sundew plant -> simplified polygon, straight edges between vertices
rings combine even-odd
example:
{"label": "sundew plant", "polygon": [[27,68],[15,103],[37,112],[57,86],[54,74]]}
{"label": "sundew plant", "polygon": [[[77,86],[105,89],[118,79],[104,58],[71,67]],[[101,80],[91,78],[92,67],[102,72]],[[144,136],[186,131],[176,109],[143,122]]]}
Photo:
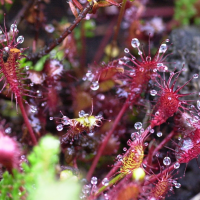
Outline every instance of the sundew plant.
{"label": "sundew plant", "polygon": [[[200,153],[200,137],[199,62],[198,58],[200,45],[192,40],[200,39],[200,32],[193,35],[189,28],[181,25],[183,21],[187,21],[188,26],[198,23],[199,15],[198,2],[190,2],[191,9],[196,7],[195,12],[188,18],[179,19],[179,9],[173,9],[174,1],[161,1],[157,3],[151,0],[144,1],[140,0],[131,1],[125,0],[74,0],[70,1],[32,0],[23,1],[11,0],[0,0],[0,11],[0,117],[0,200],[41,200],[45,199],[56,200],[76,200],[80,199],[89,200],[140,200],[189,199],[197,194],[200,189],[198,184],[200,180],[194,173],[200,173],[199,165],[195,163],[197,170],[193,170],[193,160],[197,160]],[[190,187],[190,182],[194,183],[193,191],[186,191]],[[180,31],[181,37],[177,37],[173,31]],[[188,171],[192,174],[193,180],[189,180]],[[175,37],[178,45],[172,44]],[[186,42],[182,44],[184,37]],[[182,45],[182,49],[177,48]]]}

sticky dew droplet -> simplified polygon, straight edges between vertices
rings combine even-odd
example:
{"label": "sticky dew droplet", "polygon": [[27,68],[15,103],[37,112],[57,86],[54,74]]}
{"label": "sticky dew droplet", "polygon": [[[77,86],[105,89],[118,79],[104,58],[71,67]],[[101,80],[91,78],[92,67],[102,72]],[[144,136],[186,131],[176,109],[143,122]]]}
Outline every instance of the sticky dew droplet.
{"label": "sticky dew droplet", "polygon": [[198,74],[194,74],[193,77],[195,79],[196,79],[200,76]]}
{"label": "sticky dew droplet", "polygon": [[156,113],[155,111],[155,116],[159,116],[160,112],[158,110]]}
{"label": "sticky dew droplet", "polygon": [[92,177],[91,179],[91,183],[92,185],[96,185],[98,181],[97,177]]}
{"label": "sticky dew droplet", "polygon": [[151,61],[151,56],[146,56],[146,61],[149,62]]}
{"label": "sticky dew droplet", "polygon": [[162,132],[160,131],[158,132],[157,133],[157,137],[162,137]]}
{"label": "sticky dew droplet", "polygon": [[148,146],[148,142],[145,142],[144,145],[145,146],[147,147]]}
{"label": "sticky dew droplet", "polygon": [[117,160],[121,162],[122,160],[123,162],[123,156],[119,154],[118,156],[117,154]]}
{"label": "sticky dew droplet", "polygon": [[64,125],[60,124],[56,126],[57,131],[62,131],[63,130],[63,126]]}
{"label": "sticky dew droplet", "polygon": [[53,25],[51,24],[49,24],[45,26],[45,30],[49,33],[53,33],[55,29]]}
{"label": "sticky dew droplet", "polygon": [[37,111],[37,107],[32,105],[31,107],[30,105],[30,110],[32,113],[36,113]]}
{"label": "sticky dew droplet", "polygon": [[125,48],[124,51],[125,53],[129,53],[129,49],[127,48]]}
{"label": "sticky dew droplet", "polygon": [[5,133],[10,134],[12,131],[11,127],[9,127],[5,129]]}
{"label": "sticky dew droplet", "polygon": [[138,55],[142,55],[142,51],[140,49],[138,52]]}
{"label": "sticky dew droplet", "polygon": [[180,188],[181,186],[181,184],[180,183],[176,183],[174,184],[175,188]]}
{"label": "sticky dew droplet", "polygon": [[137,137],[139,134],[139,132],[133,132],[135,133],[131,133],[131,139],[134,141]]}
{"label": "sticky dew droplet", "polygon": [[109,185],[109,181],[108,178],[104,178],[102,181],[102,185],[107,186]]}
{"label": "sticky dew droplet", "polygon": [[80,118],[85,116],[86,114],[84,110],[81,110],[81,112],[80,110],[78,114]]}
{"label": "sticky dew droplet", "polygon": [[134,126],[136,130],[140,130],[142,127],[142,123],[140,122],[136,122],[134,125]]}
{"label": "sticky dew droplet", "polygon": [[24,37],[23,36],[19,36],[17,39],[17,43],[21,43],[20,44],[24,42]]}
{"label": "sticky dew droplet", "polygon": [[177,169],[180,167],[180,163],[176,162],[174,165],[174,168]]}
{"label": "sticky dew droplet", "polygon": [[62,119],[62,124],[65,125],[70,125],[69,118],[67,116],[63,116]]}
{"label": "sticky dew droplet", "polygon": [[152,96],[156,96],[157,95],[157,91],[155,90],[150,90],[150,95]]}
{"label": "sticky dew droplet", "polygon": [[136,48],[140,46],[140,43],[138,39],[137,38],[133,38],[131,42],[132,47],[135,48]]}
{"label": "sticky dew droplet", "polygon": [[98,81],[93,81],[95,82],[92,82],[90,87],[91,89],[91,90],[95,91],[99,89],[99,85]]}
{"label": "sticky dew droplet", "polygon": [[150,131],[149,132],[153,134],[154,133],[154,129],[150,129]]}
{"label": "sticky dew droplet", "polygon": [[126,146],[125,148],[124,146],[123,151],[125,151],[126,153],[127,149]]}
{"label": "sticky dew droplet", "polygon": [[10,29],[12,32],[16,32],[17,30],[17,25],[15,24],[11,24]]}
{"label": "sticky dew droplet", "polygon": [[167,166],[169,166],[171,164],[171,160],[170,157],[165,157],[163,160],[163,164]]}
{"label": "sticky dew droplet", "polygon": [[159,49],[159,53],[165,53],[167,49],[167,45],[166,44],[162,44]]}

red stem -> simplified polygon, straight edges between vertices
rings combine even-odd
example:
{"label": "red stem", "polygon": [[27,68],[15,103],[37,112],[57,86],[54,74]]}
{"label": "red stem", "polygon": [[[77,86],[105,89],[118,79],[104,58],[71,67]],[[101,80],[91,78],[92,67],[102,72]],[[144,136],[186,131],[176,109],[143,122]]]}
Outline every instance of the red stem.
{"label": "red stem", "polygon": [[31,125],[30,124],[29,120],[24,107],[22,98],[21,97],[17,97],[17,101],[20,107],[22,115],[24,119],[25,123],[27,127],[33,143],[35,145],[37,145],[37,140],[35,136]]}
{"label": "red stem", "polygon": [[113,29],[115,22],[116,24],[116,19],[113,19],[109,25],[106,32],[104,37],[101,42],[101,43],[98,48],[97,52],[96,52],[94,57],[93,59],[93,63],[99,63],[102,57],[103,57],[104,51],[105,48],[107,44],[108,44],[111,37],[113,33]]}
{"label": "red stem", "polygon": [[112,134],[116,128],[119,122],[129,105],[129,99],[127,99],[115,120],[111,129],[108,133],[104,139],[104,141],[102,142],[96,155],[91,166],[87,175],[87,180],[90,180],[95,169],[100,157],[101,157],[102,154]]}
{"label": "red stem", "polygon": [[85,20],[82,20],[81,27],[81,35],[80,39],[81,43],[80,56],[80,62],[81,70],[83,71],[85,70],[83,70],[84,68],[85,66],[86,68],[86,50],[87,52],[86,45],[85,31],[84,28]]}
{"label": "red stem", "polygon": [[152,156],[156,154],[155,153],[159,151],[169,140],[173,137],[176,132],[175,131],[171,131],[169,135],[166,136],[163,140],[154,150],[152,154]]}

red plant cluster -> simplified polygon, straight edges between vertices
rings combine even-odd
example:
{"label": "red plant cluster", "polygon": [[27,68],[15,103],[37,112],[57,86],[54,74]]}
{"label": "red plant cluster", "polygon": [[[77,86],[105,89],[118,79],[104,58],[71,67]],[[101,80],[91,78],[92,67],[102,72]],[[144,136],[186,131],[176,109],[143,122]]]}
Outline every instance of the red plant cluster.
{"label": "red plant cluster", "polygon": [[[181,66],[181,70],[169,70],[166,53],[169,47],[169,39],[165,39],[154,54],[151,53],[150,34],[149,35],[149,47],[147,55],[137,37],[131,38],[131,49],[125,48],[124,53],[120,55],[116,40],[124,12],[129,9],[129,14],[134,12],[132,4],[125,6],[126,2],[122,2],[113,42],[106,46],[100,48],[101,54],[94,57],[100,59],[101,55],[105,52],[104,62],[100,64],[93,63],[88,66],[84,57],[85,53],[85,37],[86,31],[84,26],[80,27],[80,37],[72,32],[81,20],[96,16],[96,11],[101,7],[107,7],[111,5],[120,6],[120,3],[112,0],[86,2],[84,6],[76,0],[68,2],[75,18],[74,23],[68,24],[64,28],[55,23],[55,27],[45,25],[47,33],[55,32],[60,36],[41,51],[35,53],[38,37],[39,27],[44,27],[45,18],[38,20],[42,11],[37,1],[37,6],[33,7],[31,1],[29,5],[37,17],[31,20],[31,24],[35,26],[36,30],[32,53],[25,55],[26,50],[18,47],[24,42],[24,36],[18,36],[17,22],[13,23],[8,31],[4,21],[4,29],[1,28],[2,34],[0,38],[0,71],[3,84],[1,91],[2,99],[6,100],[10,92],[12,101],[19,105],[24,123],[21,130],[18,126],[11,135],[9,130],[0,130],[0,162],[11,174],[13,168],[19,169],[19,157],[21,152],[20,147],[35,146],[40,138],[50,132],[60,138],[61,158],[61,163],[75,169],[79,168],[86,172],[83,176],[86,176],[80,198],[91,200],[101,199],[128,200],[132,199],[151,200],[161,200],[172,193],[174,189],[182,187],[175,176],[180,177],[179,168],[181,164],[188,163],[199,156],[200,148],[200,122],[199,118],[200,102],[197,100],[197,109],[193,104],[193,100],[187,100],[199,92],[183,93],[183,88],[187,90],[188,85],[198,78],[198,74],[194,74],[185,84],[179,85],[179,79],[184,71],[184,66]],[[138,19],[143,9],[141,2],[133,6],[137,8],[135,25],[139,23]],[[60,50],[62,57],[60,61],[52,50],[62,42]],[[110,30],[106,30],[104,41],[109,41]],[[30,23],[30,17],[26,12],[23,18]],[[23,67],[23,62],[31,62],[30,66]],[[42,66],[40,70],[36,70],[38,62]],[[132,23],[130,15],[125,18]],[[134,28],[130,27],[130,31]]]}

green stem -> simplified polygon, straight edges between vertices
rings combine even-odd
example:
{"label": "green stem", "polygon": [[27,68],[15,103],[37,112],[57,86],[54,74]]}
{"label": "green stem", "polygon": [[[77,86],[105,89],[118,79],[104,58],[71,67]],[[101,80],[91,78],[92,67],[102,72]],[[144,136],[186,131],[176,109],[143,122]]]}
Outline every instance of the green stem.
{"label": "green stem", "polygon": [[111,180],[107,186],[103,186],[99,189],[95,195],[95,196],[99,196],[98,195],[109,187],[113,185],[117,182],[121,180],[121,179],[125,177],[125,174],[119,174]]}

